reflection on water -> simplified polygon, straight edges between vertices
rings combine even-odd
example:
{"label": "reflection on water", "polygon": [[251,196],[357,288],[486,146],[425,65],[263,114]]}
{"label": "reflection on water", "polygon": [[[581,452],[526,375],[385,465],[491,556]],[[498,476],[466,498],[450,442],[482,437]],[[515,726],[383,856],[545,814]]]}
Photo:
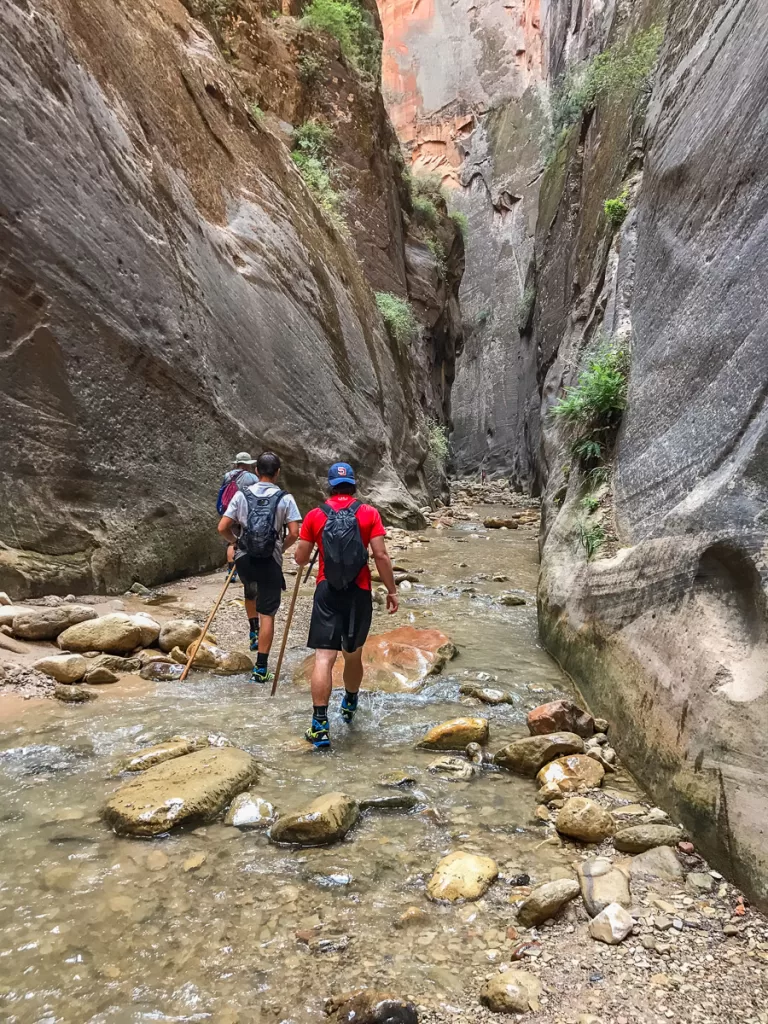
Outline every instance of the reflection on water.
{"label": "reflection on water", "polygon": [[[456,783],[425,771],[435,755],[413,749],[425,727],[470,708],[490,717],[493,749],[522,732],[527,709],[568,690],[563,676],[538,644],[535,617],[536,542],[531,532],[478,533],[456,530],[430,534],[431,542],[398,556],[398,563],[425,570],[393,623],[441,627],[458,644],[460,656],[419,695],[364,694],[352,729],[332,715],[333,752],[325,755],[308,750],[300,737],[307,723],[308,693],[287,681],[274,701],[243,678],[200,677],[188,684],[165,684],[75,707],[48,703],[0,731],[0,1003],[6,1021],[74,1022],[320,1020],[326,994],[363,984],[393,987],[423,1001],[450,1004],[468,967],[501,960],[510,947],[507,879],[526,871],[538,882],[563,873],[566,858],[533,817],[535,784],[491,769],[470,782]],[[270,846],[263,833],[243,832],[215,823],[149,841],[116,838],[97,818],[102,799],[116,784],[113,767],[126,753],[179,732],[218,732],[258,756],[264,767],[257,791],[284,812],[332,789],[367,796],[384,774],[402,769],[415,777],[419,804],[412,812],[366,813],[346,841],[333,847],[295,851]],[[427,903],[423,884],[440,856],[458,847],[496,857],[504,876],[478,904],[448,907]],[[458,697],[459,684],[482,671],[515,694],[516,704],[487,708]],[[524,608],[494,605],[493,596],[508,588],[529,595]],[[409,906],[422,907],[427,916],[401,928],[397,921]],[[205,853],[203,866],[185,871],[185,860]],[[378,615],[375,628],[386,630],[394,621]],[[507,574],[510,582],[492,583],[490,575]],[[295,666],[305,652],[290,653]]]}

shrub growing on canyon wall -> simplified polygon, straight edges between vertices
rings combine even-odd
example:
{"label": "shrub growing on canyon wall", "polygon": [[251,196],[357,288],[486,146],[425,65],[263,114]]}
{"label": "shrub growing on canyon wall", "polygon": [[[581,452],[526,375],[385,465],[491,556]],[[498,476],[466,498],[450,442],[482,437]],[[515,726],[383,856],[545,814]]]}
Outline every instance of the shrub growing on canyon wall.
{"label": "shrub growing on canyon wall", "polygon": [[455,210],[450,213],[450,216],[460,231],[464,239],[466,239],[468,233],[469,223],[467,215],[461,211]]}
{"label": "shrub growing on canyon wall", "polygon": [[364,10],[353,0],[313,0],[304,10],[303,24],[307,27],[324,31],[335,37],[345,58],[363,77],[378,84],[381,70],[381,40],[370,14]]}
{"label": "shrub growing on canyon wall", "polygon": [[335,134],[331,127],[315,119],[311,119],[300,125],[294,132],[292,157],[315,200],[331,223],[342,233],[348,233],[348,227],[342,213],[343,198],[340,192],[333,187],[333,172],[329,165],[330,148]]}
{"label": "shrub growing on canyon wall", "polygon": [[607,219],[612,226],[617,228],[622,224],[629,211],[629,207],[628,203],[629,195],[628,191],[624,190],[620,195],[612,199],[607,199],[604,203],[604,212]]}
{"label": "shrub growing on canyon wall", "polygon": [[598,523],[590,523],[583,519],[580,519],[577,525],[579,541],[584,548],[588,559],[591,559],[598,549],[604,543],[605,537],[605,531],[603,526]]}
{"label": "shrub growing on canyon wall", "polygon": [[593,105],[600,96],[609,96],[636,91],[642,92],[647,85],[654,67],[663,36],[662,28],[655,26],[609,48],[589,61],[567,68],[558,81],[551,98],[551,146],[553,150],[565,131],[578,121],[584,111]]}
{"label": "shrub growing on canyon wall", "polygon": [[320,160],[324,160],[328,158],[335,133],[332,127],[314,118],[304,122],[295,129],[293,140],[293,149]]}
{"label": "shrub growing on canyon wall", "polygon": [[447,259],[445,249],[441,241],[436,237],[432,236],[426,239],[426,243],[434,259],[437,271],[440,277],[444,277],[447,270]]}
{"label": "shrub growing on canyon wall", "polygon": [[415,314],[411,305],[407,300],[388,292],[377,292],[375,296],[378,309],[391,336],[400,344],[410,341],[418,332],[419,326]]}
{"label": "shrub growing on canyon wall", "polygon": [[430,452],[437,462],[442,466],[446,464],[450,456],[450,446],[447,427],[435,421],[428,421],[428,447]]}
{"label": "shrub growing on canyon wall", "polygon": [[436,226],[439,216],[437,208],[432,200],[425,196],[415,196],[412,201],[413,207],[413,218],[416,223],[426,225],[430,227]]}
{"label": "shrub growing on canyon wall", "polygon": [[308,51],[302,54],[297,61],[297,68],[299,80],[304,84],[309,86],[315,84],[324,74],[328,65],[327,59],[324,55]]}

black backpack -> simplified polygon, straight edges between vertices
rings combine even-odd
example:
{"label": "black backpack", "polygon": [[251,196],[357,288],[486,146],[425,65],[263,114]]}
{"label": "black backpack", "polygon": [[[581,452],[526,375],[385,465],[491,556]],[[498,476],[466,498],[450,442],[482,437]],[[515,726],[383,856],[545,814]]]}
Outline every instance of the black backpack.
{"label": "black backpack", "polygon": [[247,522],[240,535],[238,549],[254,558],[266,559],[272,556],[279,537],[275,524],[278,505],[287,492],[279,489],[269,496],[257,497],[249,487],[243,492],[248,506]]}
{"label": "black backpack", "polygon": [[327,518],[322,534],[322,542],[326,580],[334,590],[343,590],[353,583],[362,569],[368,563],[368,551],[363,543],[356,512],[362,503],[356,500],[347,507],[336,511],[327,502],[320,506]]}

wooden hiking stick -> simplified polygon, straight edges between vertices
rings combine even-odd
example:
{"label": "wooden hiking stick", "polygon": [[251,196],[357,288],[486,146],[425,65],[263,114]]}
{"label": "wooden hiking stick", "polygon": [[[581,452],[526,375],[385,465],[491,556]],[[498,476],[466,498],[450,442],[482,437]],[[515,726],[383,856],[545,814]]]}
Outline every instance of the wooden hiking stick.
{"label": "wooden hiking stick", "polygon": [[231,570],[228,574],[221,592],[195,644],[194,649],[185,666],[179,678],[179,681],[184,681],[194,661],[200,646],[207,633],[209,628],[225,594],[228,586],[236,570],[236,566],[234,563]]}
{"label": "wooden hiking stick", "polygon": [[[300,588],[303,571],[303,567],[297,565],[297,575],[285,627],[271,691],[271,696],[275,696],[281,670],[283,659],[296,602]],[[317,549],[310,562],[305,581],[308,579],[312,569],[318,549]]]}

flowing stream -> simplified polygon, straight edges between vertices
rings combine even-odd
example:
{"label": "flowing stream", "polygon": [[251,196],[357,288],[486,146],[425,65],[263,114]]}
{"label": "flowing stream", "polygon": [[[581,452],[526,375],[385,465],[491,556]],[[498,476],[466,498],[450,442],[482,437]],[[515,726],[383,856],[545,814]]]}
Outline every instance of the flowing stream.
{"label": "flowing stream", "polygon": [[[469,782],[455,782],[425,770],[437,754],[413,748],[426,727],[463,713],[489,717],[492,751],[525,732],[525,713],[540,703],[571,693],[568,681],[538,643],[535,606],[537,547],[534,530],[488,531],[465,523],[461,528],[430,532],[430,541],[396,556],[399,563],[424,570],[395,617],[376,614],[375,631],[401,624],[440,628],[457,643],[460,655],[416,695],[364,693],[354,726],[343,725],[332,703],[332,753],[311,752],[301,737],[308,720],[309,694],[288,675],[275,700],[243,678],[197,675],[187,684],[149,684],[103,689],[99,701],[75,706],[42,701],[0,727],[0,1005],[8,1022],[72,1022],[322,1020],[325,996],[361,985],[394,989],[428,1005],[450,1008],[477,971],[504,961],[512,947],[508,881],[523,873],[537,882],[572,874],[564,849],[535,816],[535,783],[491,768]],[[379,777],[397,770],[414,776],[418,805],[408,812],[366,813],[344,842],[330,847],[294,850],[272,846],[263,831],[240,831],[217,822],[152,840],[118,838],[101,823],[98,808],[118,783],[113,770],[123,755],[176,733],[218,733],[255,754],[264,770],[254,789],[285,813],[323,793],[340,790],[357,797],[392,791],[378,788]],[[457,848],[495,857],[502,875],[483,900],[461,906],[432,905],[424,895],[425,882],[440,857]],[[514,704],[489,707],[459,695],[459,685],[485,672],[514,695]],[[510,588],[527,598],[524,607],[504,607],[495,598]],[[609,784],[636,799],[631,781],[620,772]],[[201,868],[184,870],[192,854],[206,854]],[[421,909],[406,927],[398,921],[409,906]],[[291,650],[291,669],[307,652]],[[491,582],[501,572],[510,582]]]}

